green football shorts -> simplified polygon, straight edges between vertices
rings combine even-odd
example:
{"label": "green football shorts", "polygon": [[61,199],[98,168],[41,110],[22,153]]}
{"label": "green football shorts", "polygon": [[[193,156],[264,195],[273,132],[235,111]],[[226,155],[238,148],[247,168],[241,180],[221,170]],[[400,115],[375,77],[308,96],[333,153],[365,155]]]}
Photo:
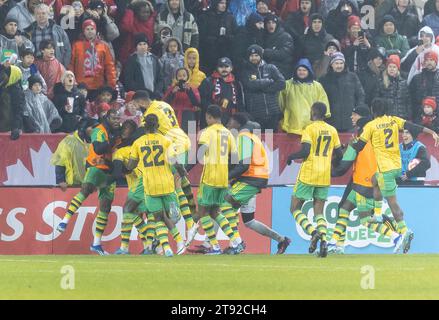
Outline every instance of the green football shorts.
{"label": "green football shorts", "polygon": [[260,194],[260,189],[243,182],[242,182],[237,181],[232,187],[232,188],[228,190],[228,193],[231,197],[242,205],[247,205],[251,199],[257,195],[259,192]]}
{"label": "green football shorts", "polygon": [[394,169],[396,170],[391,170],[387,172],[382,172],[384,173],[377,172],[376,175],[377,181],[381,192],[383,196],[384,197],[388,197],[395,196],[397,187],[396,179],[400,177],[401,175],[401,169]]}
{"label": "green football shorts", "polygon": [[349,201],[357,207],[358,212],[369,212],[374,209],[374,199],[372,198],[367,198],[357,192],[353,190],[352,189],[347,198],[348,202]]}
{"label": "green football shorts", "polygon": [[111,175],[102,170],[95,167],[89,167],[86,172],[83,183],[87,183],[91,184],[97,188],[98,192],[98,196],[99,200],[105,199],[113,201],[114,197],[114,193],[116,186],[116,182],[109,184],[108,183],[111,177]]}
{"label": "green football shorts", "polygon": [[314,186],[305,184],[297,180],[296,184],[293,190],[293,196],[301,200],[306,200],[317,199],[326,201],[328,196],[329,188],[329,187]]}
{"label": "green football shorts", "polygon": [[227,193],[227,188],[222,188],[210,186],[202,183],[199,188],[197,197],[198,201],[198,204],[204,207],[213,207],[217,206],[219,207],[225,201],[224,199]]}
{"label": "green football shorts", "polygon": [[174,204],[176,208],[179,208],[178,200],[175,192],[171,193],[159,196],[155,196],[145,195],[145,200],[147,211],[150,213],[165,212],[169,212],[172,204]]}

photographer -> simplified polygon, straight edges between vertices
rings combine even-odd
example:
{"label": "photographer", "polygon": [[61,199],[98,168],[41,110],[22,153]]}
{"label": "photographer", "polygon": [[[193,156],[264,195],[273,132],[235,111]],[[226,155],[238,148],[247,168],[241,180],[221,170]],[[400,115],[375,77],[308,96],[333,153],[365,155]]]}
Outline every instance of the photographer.
{"label": "photographer", "polygon": [[200,95],[198,89],[189,85],[188,83],[189,75],[189,71],[185,68],[179,68],[176,73],[176,75],[172,85],[170,85],[164,95],[163,100],[171,105],[174,109],[181,127],[188,134],[189,122],[192,121],[196,121],[196,114],[200,109]]}

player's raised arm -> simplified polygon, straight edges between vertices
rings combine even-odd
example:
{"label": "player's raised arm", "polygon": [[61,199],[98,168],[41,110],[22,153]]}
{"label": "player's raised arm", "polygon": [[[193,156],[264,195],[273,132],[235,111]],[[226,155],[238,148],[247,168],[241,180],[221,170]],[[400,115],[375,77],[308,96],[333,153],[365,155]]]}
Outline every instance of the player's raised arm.
{"label": "player's raised arm", "polygon": [[406,121],[405,121],[403,130],[404,129],[411,131],[417,132],[418,133],[422,132],[423,133],[430,134],[433,138],[435,142],[435,146],[436,148],[439,144],[439,135],[434,131],[426,127],[422,126]]}

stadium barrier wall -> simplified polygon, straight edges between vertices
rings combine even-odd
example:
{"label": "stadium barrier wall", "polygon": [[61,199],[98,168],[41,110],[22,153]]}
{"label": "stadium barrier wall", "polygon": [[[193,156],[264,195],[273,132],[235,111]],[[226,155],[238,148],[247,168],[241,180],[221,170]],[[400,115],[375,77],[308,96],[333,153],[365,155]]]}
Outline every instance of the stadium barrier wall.
{"label": "stadium barrier wall", "polygon": [[[419,188],[398,188],[397,195],[399,203],[403,211],[408,227],[413,230],[415,236],[409,253],[439,253],[439,238],[436,233],[439,228],[439,209],[434,205],[439,195],[439,187],[421,187]],[[280,233],[290,236],[292,240],[292,244],[285,253],[296,254],[304,254],[308,253],[309,242],[310,236],[304,234],[300,226],[295,223],[290,212],[290,200],[292,193],[292,187],[274,187],[272,200],[273,228]],[[393,250],[393,246],[389,238],[382,237],[362,226],[361,226],[357,211],[355,209],[350,215],[345,245],[345,254],[390,254]],[[324,212],[328,225],[328,240],[332,234],[336,221],[338,204],[344,191],[342,187],[331,187],[329,191],[329,197],[326,203]],[[304,203],[303,211],[311,221],[313,216],[312,201]],[[384,214],[391,216],[390,210],[384,201],[383,210]],[[272,240],[271,253],[276,252],[276,243]]]}
{"label": "stadium barrier wall", "polygon": [[[89,197],[71,220],[65,233],[61,234],[54,229],[61,221],[70,200],[80,189],[72,188],[64,192],[57,188],[43,188],[1,187],[0,192],[0,255],[69,254],[90,254],[89,247],[93,239],[94,221],[97,214],[97,207],[98,201],[96,193]],[[120,226],[122,218],[122,210],[127,194],[127,188],[117,188],[107,227],[102,240],[105,249],[110,252],[116,251],[120,244]],[[240,229],[242,236],[246,241],[247,247],[246,252],[251,253],[266,254],[270,253],[270,240],[254,233],[240,223]],[[266,189],[259,195],[257,205],[260,212],[257,217],[267,225],[271,225],[271,207],[272,189]],[[143,248],[141,241],[137,240],[137,231],[134,229],[131,235],[130,249],[131,253],[137,254],[141,252]],[[220,230],[217,236],[223,248],[227,247],[229,242],[224,233]],[[177,225],[184,239],[185,237],[185,224],[182,218]],[[200,244],[205,239],[204,234],[198,234],[193,244]]]}
{"label": "stadium barrier wall", "polygon": [[[0,186],[30,186],[55,185],[55,174],[54,167],[50,165],[50,159],[58,144],[64,138],[64,134],[43,135],[37,134],[25,134],[21,136],[19,140],[11,141],[8,134],[0,134]],[[275,134],[271,139],[267,134],[263,139],[270,162],[270,174],[269,185],[287,185],[295,183],[300,164],[295,162],[290,166],[286,166],[287,156],[300,148],[300,139],[297,135]],[[421,136],[420,140],[427,146],[431,161],[431,168],[427,171],[426,184],[433,185],[439,185],[439,148],[434,147],[431,137],[427,136]],[[192,183],[198,184],[201,172],[201,166],[197,165],[190,173],[190,179]],[[349,172],[345,176],[332,180],[332,185],[344,185],[350,180]],[[339,134],[343,143],[347,143],[351,137],[351,134]],[[191,137],[193,146],[196,146],[195,137]]]}

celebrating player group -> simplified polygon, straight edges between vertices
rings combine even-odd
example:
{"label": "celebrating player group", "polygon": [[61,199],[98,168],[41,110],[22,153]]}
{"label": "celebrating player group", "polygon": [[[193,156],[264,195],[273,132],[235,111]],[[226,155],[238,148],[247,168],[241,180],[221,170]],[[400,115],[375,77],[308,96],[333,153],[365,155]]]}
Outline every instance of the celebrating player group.
{"label": "celebrating player group", "polygon": [[[134,121],[125,121],[121,127],[118,112],[111,109],[100,124],[93,129],[86,165],[86,173],[79,193],[73,197],[57,230],[63,233],[68,227],[69,221],[88,196],[98,191],[99,208],[91,251],[100,255],[108,255],[101,242],[107,223],[118,180],[126,179],[129,191],[123,209],[120,248],[114,253],[120,255],[129,254],[129,244],[132,227],[136,228],[144,246],[143,255],[162,254],[168,257],[182,254],[189,250],[210,255],[239,254],[245,251],[245,239],[241,238],[238,227],[241,219],[246,227],[277,242],[278,254],[283,254],[292,242],[286,235],[281,235],[255,218],[257,194],[267,187],[270,166],[264,146],[256,132],[261,127],[244,113],[233,114],[225,127],[222,123],[222,109],[216,105],[209,106],[205,113],[207,128],[202,131],[197,142],[197,162],[189,158],[191,142],[187,134],[180,128],[173,108],[165,102],[151,100],[147,91],[137,91],[132,101],[145,112],[142,124],[138,128]],[[302,163],[292,195],[290,211],[295,221],[310,237],[309,252],[325,258],[329,253],[343,253],[345,236],[350,212],[356,208],[363,226],[393,240],[395,253],[408,253],[415,234],[407,225],[396,197],[396,179],[401,176],[401,159],[399,145],[399,131],[406,129],[430,134],[438,146],[439,136],[431,130],[387,114],[387,101],[382,99],[374,99],[371,111],[354,109],[352,119],[358,131],[347,147],[341,145],[336,129],[325,122],[326,104],[316,102],[311,108],[311,123],[303,129],[300,151],[288,156],[288,164],[302,158]],[[327,223],[323,214],[332,177],[344,175],[352,165],[352,178],[339,204],[337,222],[331,238],[327,237]],[[203,167],[196,203],[187,173],[199,162]],[[205,231],[205,242],[194,251],[190,246],[200,228]],[[304,202],[313,200],[314,223],[301,211]],[[219,227],[230,240],[229,247],[222,250],[216,237]],[[383,198],[387,201],[394,219],[390,220],[381,213]],[[183,217],[187,234],[182,235],[175,225]],[[169,234],[177,244],[175,252],[170,245]]]}

